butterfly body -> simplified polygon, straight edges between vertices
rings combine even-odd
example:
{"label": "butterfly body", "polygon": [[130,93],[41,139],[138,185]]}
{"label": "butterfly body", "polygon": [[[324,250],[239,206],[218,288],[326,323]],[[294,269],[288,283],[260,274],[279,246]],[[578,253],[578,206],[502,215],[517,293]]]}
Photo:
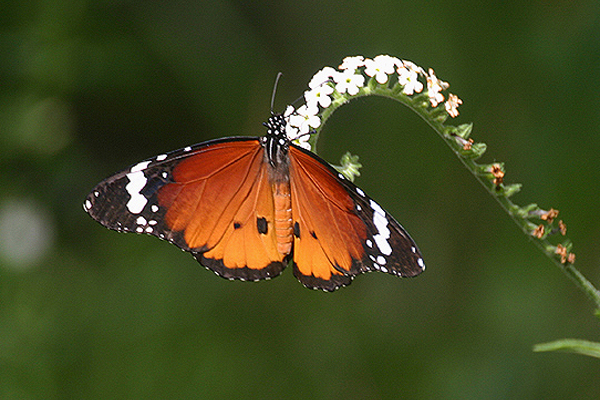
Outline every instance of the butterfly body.
{"label": "butterfly body", "polygon": [[425,269],[418,247],[403,228],[373,200],[324,161],[312,153],[290,142],[286,135],[286,118],[280,115],[273,115],[266,124],[268,134],[259,138],[238,137],[214,140],[158,156],[134,165],[98,184],[86,198],[83,209],[108,229],[150,234],[173,243],[183,250],[191,253],[201,264],[224,278],[256,281],[276,277],[292,261],[295,275],[306,287],[330,291],[349,284],[355,275],[371,271],[381,271],[404,277],[416,276]]}

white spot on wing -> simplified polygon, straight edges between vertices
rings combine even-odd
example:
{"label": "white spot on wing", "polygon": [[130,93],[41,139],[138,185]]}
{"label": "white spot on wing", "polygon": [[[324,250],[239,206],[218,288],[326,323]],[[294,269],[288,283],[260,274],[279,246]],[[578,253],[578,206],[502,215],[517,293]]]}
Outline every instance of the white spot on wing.
{"label": "white spot on wing", "polygon": [[146,219],[142,216],[140,216],[136,219],[136,223],[139,225],[146,225],[147,223]]}
{"label": "white spot on wing", "polygon": [[386,263],[386,258],[380,255],[379,255],[376,260],[378,264],[383,265],[387,264]]}
{"label": "white spot on wing", "polygon": [[356,187],[356,191],[360,196],[365,197],[365,194],[360,188]]}
{"label": "white spot on wing", "polygon": [[143,210],[148,200],[140,193],[147,181],[143,171],[151,161],[145,161],[137,164],[131,168],[131,172],[126,175],[130,182],[124,187],[131,197],[126,206],[132,214],[138,214]]}
{"label": "white spot on wing", "polygon": [[150,163],[150,161],[143,161],[145,162],[141,162],[135,165],[131,168],[130,172],[134,172],[141,171],[147,168]]}
{"label": "white spot on wing", "polygon": [[424,262],[422,258],[420,258],[417,260],[417,264],[424,270],[425,270],[425,266]]}
{"label": "white spot on wing", "polygon": [[186,152],[187,152],[191,151],[191,147],[189,146],[186,147],[182,150]]}
{"label": "white spot on wing", "polygon": [[92,205],[92,203],[87,199],[86,198],[84,205],[84,209],[87,211],[91,209]]}
{"label": "white spot on wing", "polygon": [[166,159],[167,158],[167,154],[161,154],[156,157],[156,161],[162,161]]}
{"label": "white spot on wing", "polygon": [[385,212],[379,205],[372,200],[370,200],[370,205],[374,212],[373,217],[373,222],[378,232],[373,238],[378,247],[382,254],[386,255],[390,255],[392,253],[392,249],[387,240],[390,238],[390,231],[387,226],[388,222]]}
{"label": "white spot on wing", "polygon": [[155,213],[159,210],[159,207],[157,205],[153,204],[151,207],[151,211]]}

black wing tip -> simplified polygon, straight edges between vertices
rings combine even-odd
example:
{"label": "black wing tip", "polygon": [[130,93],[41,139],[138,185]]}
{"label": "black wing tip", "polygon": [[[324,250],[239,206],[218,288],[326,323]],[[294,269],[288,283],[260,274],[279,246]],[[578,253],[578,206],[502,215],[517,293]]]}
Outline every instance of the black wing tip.
{"label": "black wing tip", "polygon": [[230,268],[226,267],[222,260],[204,257],[203,253],[192,252],[193,256],[201,265],[210,270],[222,278],[230,280],[253,281],[268,280],[279,276],[283,271],[287,265],[287,263],[274,261],[259,269],[254,269],[246,267],[238,268]]}

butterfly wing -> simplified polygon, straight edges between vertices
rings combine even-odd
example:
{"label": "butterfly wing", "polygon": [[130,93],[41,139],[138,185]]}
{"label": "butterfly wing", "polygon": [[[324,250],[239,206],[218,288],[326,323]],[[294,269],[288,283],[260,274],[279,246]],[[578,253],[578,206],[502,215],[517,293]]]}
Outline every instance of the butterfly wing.
{"label": "butterfly wing", "polygon": [[315,155],[292,144],[289,151],[290,159],[290,181],[292,204],[292,216],[294,227],[294,274],[304,285],[310,288],[330,291],[349,284],[355,275],[365,272],[376,270],[404,277],[416,276],[423,271],[425,267],[420,253],[415,243],[398,222],[360,189]]}
{"label": "butterfly wing", "polygon": [[192,253],[199,262],[219,275],[229,279],[254,280],[267,279],[279,275],[287,264],[286,257],[278,252],[274,230],[274,213],[273,198],[262,148],[257,139],[243,138],[231,138],[211,141],[146,160],[103,181],[89,194],[83,208],[95,219],[109,229],[150,234],[173,243],[185,251]]}

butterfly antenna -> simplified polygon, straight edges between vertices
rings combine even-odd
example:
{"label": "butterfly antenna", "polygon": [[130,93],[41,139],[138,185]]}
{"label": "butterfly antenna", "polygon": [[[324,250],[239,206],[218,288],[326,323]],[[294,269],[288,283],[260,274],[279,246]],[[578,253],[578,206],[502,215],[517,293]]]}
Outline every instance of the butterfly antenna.
{"label": "butterfly antenna", "polygon": [[280,71],[277,75],[274,85],[271,100],[271,113],[273,113],[273,110],[276,93],[278,85],[278,83],[282,75],[284,75]]}

